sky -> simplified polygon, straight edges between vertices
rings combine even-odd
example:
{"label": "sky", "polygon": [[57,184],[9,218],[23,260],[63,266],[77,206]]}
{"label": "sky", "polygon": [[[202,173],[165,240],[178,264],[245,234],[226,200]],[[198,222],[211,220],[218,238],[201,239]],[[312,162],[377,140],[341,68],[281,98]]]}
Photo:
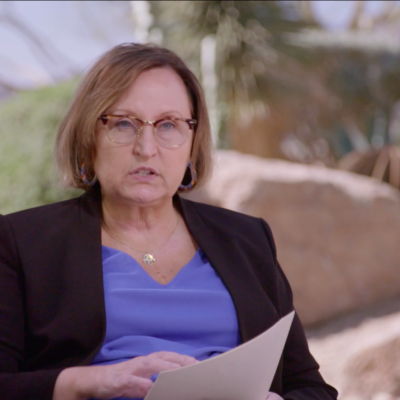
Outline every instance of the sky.
{"label": "sky", "polygon": [[[356,1],[312,1],[316,19],[327,28],[333,30],[340,30],[349,25]],[[383,9],[385,5],[383,1],[366,1],[364,6],[366,11],[371,15],[378,14]]]}
{"label": "sky", "polygon": [[8,12],[39,34],[41,39],[50,47],[50,52],[56,56],[54,61],[45,57],[36,57],[33,46],[11,26],[0,21],[0,79],[10,81],[14,84],[26,87],[50,83],[74,75],[74,72],[87,68],[99,55],[115,45],[124,42],[131,42],[135,40],[133,29],[131,25],[129,2],[111,2],[95,1],[91,2],[79,1],[0,1],[0,14]]}
{"label": "sky", "polygon": [[[116,44],[135,41],[135,36],[131,13],[130,2],[123,1],[0,1],[0,81],[6,81],[21,88],[30,88],[53,83],[73,76],[76,72],[80,72],[90,66],[98,56]],[[342,30],[348,25],[354,5],[354,1],[312,1],[317,20],[328,29],[335,30]],[[34,46],[27,44],[27,40],[22,36],[10,25],[5,23],[1,16],[8,13],[39,34],[40,38],[49,46],[54,59],[43,57],[38,57]],[[385,3],[381,1],[366,1],[366,8],[372,14],[378,13]]]}

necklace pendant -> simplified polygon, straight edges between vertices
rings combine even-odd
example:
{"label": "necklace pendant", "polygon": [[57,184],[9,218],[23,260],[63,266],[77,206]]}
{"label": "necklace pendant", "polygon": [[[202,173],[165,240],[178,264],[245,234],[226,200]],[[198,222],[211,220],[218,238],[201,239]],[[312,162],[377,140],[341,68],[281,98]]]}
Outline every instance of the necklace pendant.
{"label": "necklace pendant", "polygon": [[144,253],[143,259],[142,259],[145,264],[148,265],[149,265],[155,262],[155,260],[154,256],[148,253],[146,253],[145,255]]}

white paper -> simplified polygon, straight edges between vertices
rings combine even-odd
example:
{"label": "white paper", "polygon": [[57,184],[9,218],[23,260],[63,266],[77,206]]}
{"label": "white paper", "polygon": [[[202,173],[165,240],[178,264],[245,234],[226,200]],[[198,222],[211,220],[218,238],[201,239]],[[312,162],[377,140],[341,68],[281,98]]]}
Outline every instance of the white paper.
{"label": "white paper", "polygon": [[292,312],[280,320],[268,330],[249,341],[221,355],[203,361],[197,364],[170,371],[161,372],[144,400],[265,400],[277,368],[294,316],[294,310]]}

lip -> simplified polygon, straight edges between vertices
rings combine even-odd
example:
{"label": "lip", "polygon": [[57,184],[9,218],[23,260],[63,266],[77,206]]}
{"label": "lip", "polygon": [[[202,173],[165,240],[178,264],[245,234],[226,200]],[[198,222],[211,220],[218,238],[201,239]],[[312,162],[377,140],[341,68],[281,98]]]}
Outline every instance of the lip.
{"label": "lip", "polygon": [[149,171],[153,174],[157,176],[158,174],[153,168],[141,166],[129,172],[130,175],[136,174],[140,171],[144,170],[145,171]]}
{"label": "lip", "polygon": [[[153,168],[141,166],[129,172],[129,176],[131,176],[135,181],[140,182],[150,182],[157,178],[159,175]],[[151,172],[151,174],[145,175],[141,175],[137,174],[141,171],[147,171]]]}

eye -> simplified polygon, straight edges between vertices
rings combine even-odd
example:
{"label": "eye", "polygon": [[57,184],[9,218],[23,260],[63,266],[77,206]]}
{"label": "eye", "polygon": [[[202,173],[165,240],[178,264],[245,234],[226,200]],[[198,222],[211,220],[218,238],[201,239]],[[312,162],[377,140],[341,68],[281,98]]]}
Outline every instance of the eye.
{"label": "eye", "polygon": [[130,131],[134,130],[135,132],[139,130],[140,130],[141,126],[140,122],[137,120],[124,117],[126,118],[121,118],[116,120],[114,124],[114,128],[118,129],[120,131]]}
{"label": "eye", "polygon": [[166,121],[162,121],[157,124],[157,129],[160,130],[167,131],[176,129],[176,124],[174,121],[168,120],[164,120]]}
{"label": "eye", "polygon": [[122,129],[128,129],[133,127],[133,124],[131,120],[129,119],[120,119],[115,122],[115,126]]}

